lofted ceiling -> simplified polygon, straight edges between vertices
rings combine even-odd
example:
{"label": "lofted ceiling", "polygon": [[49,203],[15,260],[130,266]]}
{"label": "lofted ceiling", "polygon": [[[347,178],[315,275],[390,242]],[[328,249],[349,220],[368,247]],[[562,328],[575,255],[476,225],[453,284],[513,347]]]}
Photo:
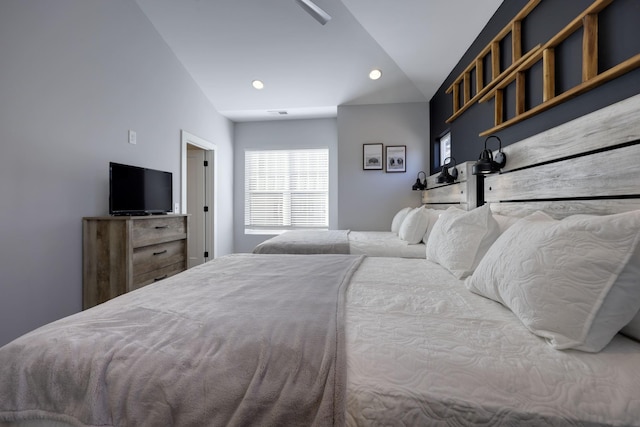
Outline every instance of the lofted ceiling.
{"label": "lofted ceiling", "polygon": [[[333,18],[323,26],[293,0],[135,0],[142,10],[217,110],[223,115],[234,121],[335,117],[338,105],[416,102],[426,102],[430,99],[500,5],[503,0],[313,0]],[[368,73],[376,67],[384,73],[379,80],[369,80]],[[264,82],[264,90],[255,90],[251,84],[256,78]]]}

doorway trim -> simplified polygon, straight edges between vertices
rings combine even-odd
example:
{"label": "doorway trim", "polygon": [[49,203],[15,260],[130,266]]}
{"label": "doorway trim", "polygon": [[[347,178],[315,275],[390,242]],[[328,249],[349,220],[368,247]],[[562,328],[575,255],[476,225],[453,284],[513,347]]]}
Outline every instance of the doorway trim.
{"label": "doorway trim", "polygon": [[180,213],[187,214],[187,145],[191,145],[199,148],[205,150],[205,159],[212,166],[208,168],[204,178],[209,182],[213,181],[213,195],[209,208],[210,215],[207,215],[207,229],[212,231],[209,235],[205,236],[205,244],[207,248],[211,248],[211,253],[209,259],[217,257],[218,251],[217,212],[218,179],[217,174],[218,169],[217,164],[216,145],[184,130],[181,130],[181,199]]}

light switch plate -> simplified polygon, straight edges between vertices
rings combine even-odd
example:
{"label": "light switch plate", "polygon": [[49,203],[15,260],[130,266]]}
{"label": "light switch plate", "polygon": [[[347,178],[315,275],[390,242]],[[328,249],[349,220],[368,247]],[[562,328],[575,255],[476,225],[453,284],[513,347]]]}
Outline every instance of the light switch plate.
{"label": "light switch plate", "polygon": [[131,130],[129,130],[128,133],[128,142],[135,145],[137,142],[137,136],[135,131]]}

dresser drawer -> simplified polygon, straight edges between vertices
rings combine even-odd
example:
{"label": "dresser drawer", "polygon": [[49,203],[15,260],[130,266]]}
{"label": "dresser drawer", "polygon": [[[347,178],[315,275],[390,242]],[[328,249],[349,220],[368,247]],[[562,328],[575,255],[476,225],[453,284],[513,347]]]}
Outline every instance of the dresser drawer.
{"label": "dresser drawer", "polygon": [[184,263],[181,262],[176,264],[170,265],[160,269],[141,274],[133,278],[133,282],[131,288],[127,291],[131,291],[156,282],[179,273],[185,270]]}
{"label": "dresser drawer", "polygon": [[166,266],[178,263],[185,264],[186,240],[178,240],[170,242],[138,248],[134,249],[133,256],[133,277],[137,276],[141,274],[156,270]]}
{"label": "dresser drawer", "polygon": [[187,230],[186,221],[186,217],[169,217],[162,217],[146,219],[137,219],[133,221],[132,228],[132,243],[134,248],[177,239],[185,238]]}

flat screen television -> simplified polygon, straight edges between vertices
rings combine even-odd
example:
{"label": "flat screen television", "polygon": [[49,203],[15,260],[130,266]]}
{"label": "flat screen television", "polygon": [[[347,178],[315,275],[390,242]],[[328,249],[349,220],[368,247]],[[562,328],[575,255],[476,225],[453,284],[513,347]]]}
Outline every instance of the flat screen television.
{"label": "flat screen television", "polygon": [[114,215],[142,215],[165,214],[173,210],[172,188],[172,173],[158,170],[110,162],[110,177],[109,214]]}

